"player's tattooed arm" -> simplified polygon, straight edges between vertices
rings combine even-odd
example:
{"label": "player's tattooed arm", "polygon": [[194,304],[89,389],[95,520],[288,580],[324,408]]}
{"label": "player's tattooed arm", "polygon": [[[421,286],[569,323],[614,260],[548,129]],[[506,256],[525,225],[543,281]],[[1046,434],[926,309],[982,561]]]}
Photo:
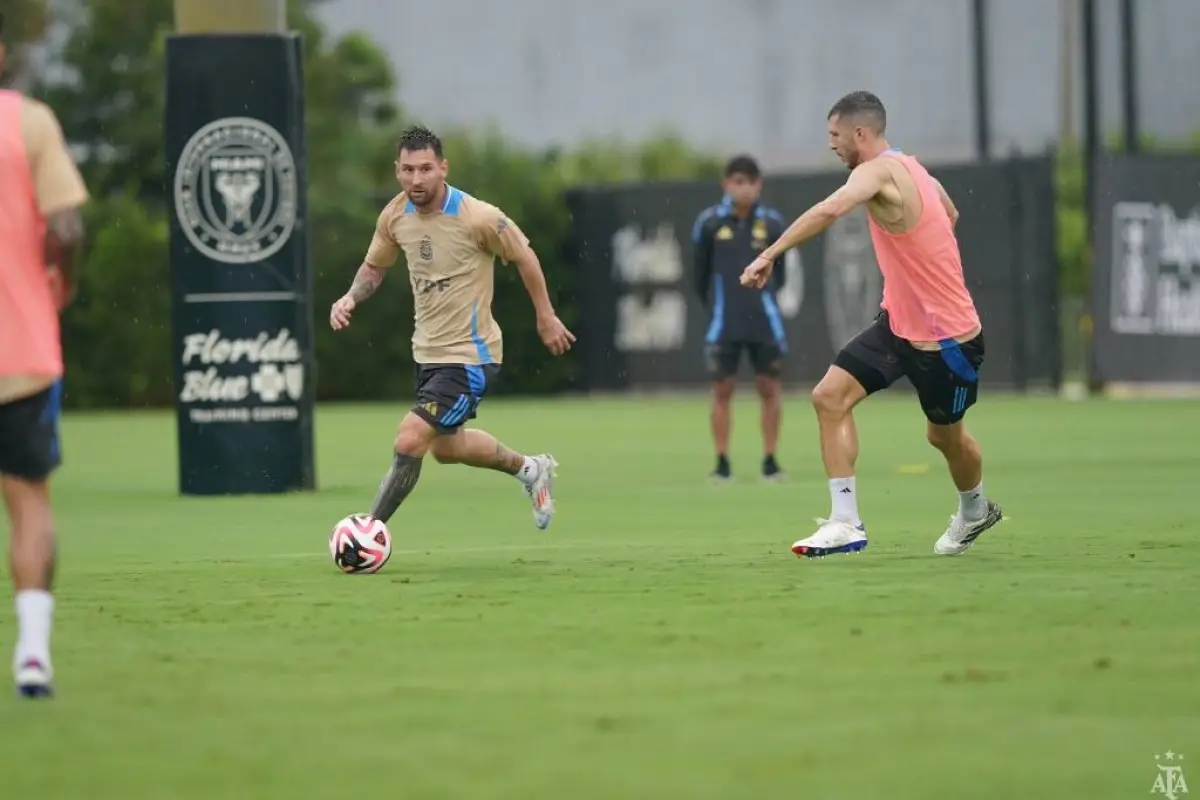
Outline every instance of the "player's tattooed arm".
{"label": "player's tattooed arm", "polygon": [[364,262],[360,267],[348,292],[334,303],[330,312],[330,324],[335,331],[344,329],[349,326],[354,309],[363,301],[374,293],[382,282],[386,270]]}
{"label": "player's tattooed arm", "polygon": [[364,262],[357,272],[349,290],[347,296],[354,300],[355,304],[359,304],[374,294],[381,284],[386,273],[385,269],[378,268]]}

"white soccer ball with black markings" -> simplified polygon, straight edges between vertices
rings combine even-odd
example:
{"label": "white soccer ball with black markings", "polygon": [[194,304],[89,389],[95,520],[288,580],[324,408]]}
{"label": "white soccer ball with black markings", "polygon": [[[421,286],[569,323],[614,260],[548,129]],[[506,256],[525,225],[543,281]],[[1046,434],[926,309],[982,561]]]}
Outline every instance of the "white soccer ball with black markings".
{"label": "white soccer ball with black markings", "polygon": [[354,514],[344,518],[335,525],[330,536],[330,553],[335,565],[345,574],[369,574],[377,572],[387,563],[392,551],[392,537],[385,523],[366,514]]}

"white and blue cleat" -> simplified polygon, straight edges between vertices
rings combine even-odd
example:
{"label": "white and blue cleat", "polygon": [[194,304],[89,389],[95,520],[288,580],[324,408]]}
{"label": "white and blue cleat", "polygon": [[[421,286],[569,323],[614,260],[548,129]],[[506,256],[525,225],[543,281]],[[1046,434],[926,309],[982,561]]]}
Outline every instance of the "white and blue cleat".
{"label": "white and blue cleat", "polygon": [[868,539],[865,527],[861,523],[857,525],[841,520],[827,520],[818,518],[819,528],[813,535],[792,544],[792,552],[799,557],[810,558],[822,558],[829,555],[860,552],[868,546]]}
{"label": "white and blue cleat", "polygon": [[30,658],[22,661],[15,671],[15,676],[18,694],[26,698],[50,698],[53,694],[51,670],[38,660]]}

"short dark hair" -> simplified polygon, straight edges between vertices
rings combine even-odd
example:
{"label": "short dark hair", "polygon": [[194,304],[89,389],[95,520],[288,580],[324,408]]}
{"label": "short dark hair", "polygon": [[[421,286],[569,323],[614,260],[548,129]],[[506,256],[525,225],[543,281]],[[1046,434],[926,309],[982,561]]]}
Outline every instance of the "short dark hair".
{"label": "short dark hair", "polygon": [[397,144],[397,156],[403,151],[415,152],[427,149],[431,149],[437,158],[443,158],[443,147],[440,138],[427,128],[419,125],[414,125],[403,131]]}
{"label": "short dark hair", "polygon": [[0,10],[0,37],[2,37],[4,30],[5,17],[4,13]]}
{"label": "short dark hair", "polygon": [[724,174],[725,178],[730,178],[736,175],[742,175],[748,178],[752,181],[758,180],[762,174],[758,163],[753,157],[747,154],[740,154],[730,158],[725,167]]}
{"label": "short dark hair", "polygon": [[882,134],[886,128],[886,111],[882,102],[876,95],[868,91],[859,90],[846,94],[834,104],[826,118],[831,120],[834,116],[845,118],[854,118],[867,123],[873,128],[876,133]]}

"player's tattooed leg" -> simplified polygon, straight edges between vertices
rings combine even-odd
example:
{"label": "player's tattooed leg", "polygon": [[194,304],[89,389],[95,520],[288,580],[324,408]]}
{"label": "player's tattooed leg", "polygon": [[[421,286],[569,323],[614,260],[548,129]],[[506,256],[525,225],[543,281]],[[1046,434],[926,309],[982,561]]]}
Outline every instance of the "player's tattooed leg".
{"label": "player's tattooed leg", "polygon": [[495,446],[494,463],[496,469],[510,474],[515,475],[520,471],[526,462],[526,458],[521,454],[511,450],[498,441]]}
{"label": "player's tattooed leg", "polygon": [[371,516],[386,523],[416,486],[421,470],[422,458],[400,453],[396,453],[391,467],[381,483],[379,490],[373,502],[370,512]]}

